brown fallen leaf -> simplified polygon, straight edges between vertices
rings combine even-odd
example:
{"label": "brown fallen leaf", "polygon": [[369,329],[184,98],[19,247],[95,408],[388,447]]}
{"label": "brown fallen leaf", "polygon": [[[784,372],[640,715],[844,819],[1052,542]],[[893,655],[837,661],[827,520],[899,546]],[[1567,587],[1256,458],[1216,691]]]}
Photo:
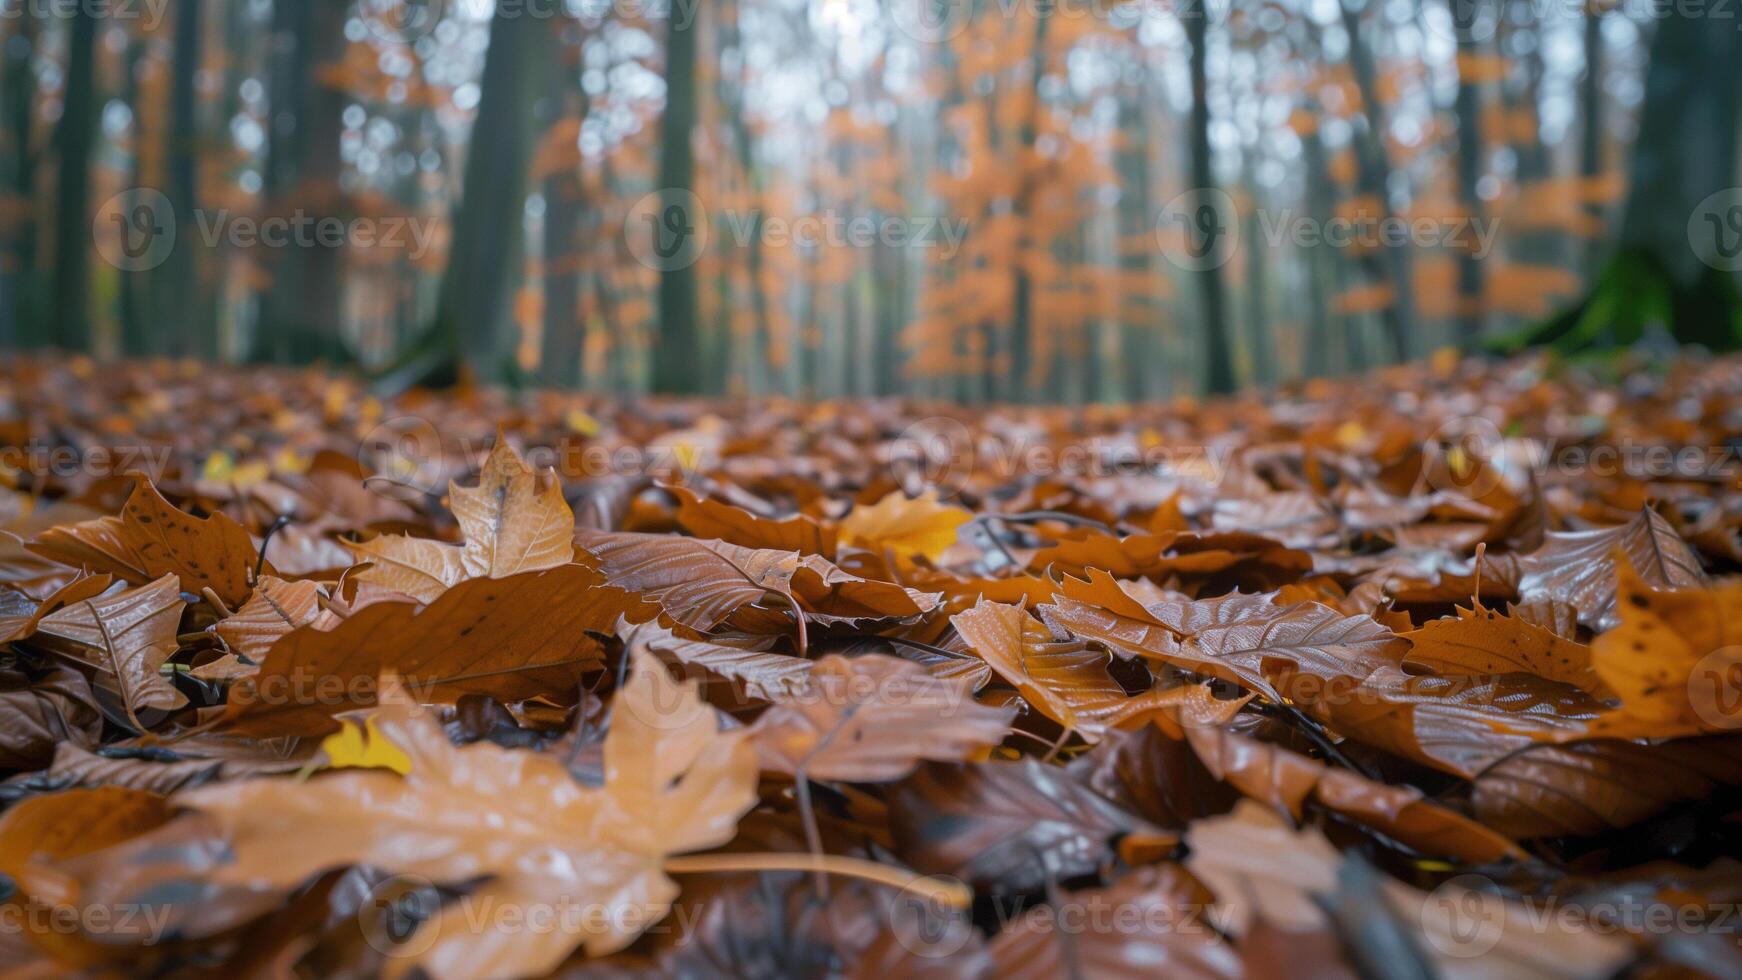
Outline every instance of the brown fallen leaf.
{"label": "brown fallen leaf", "polygon": [[178,579],[172,573],[140,588],[112,592],[73,604],[39,621],[37,628],[38,640],[47,648],[71,662],[95,669],[102,680],[113,684],[121,699],[130,722],[141,732],[150,727],[141,720],[141,710],[169,712],[186,704],[186,699],[159,670],[178,651],[177,630],[186,603],[182,600]]}
{"label": "brown fallen leaf", "polygon": [[1211,773],[1229,782],[1248,796],[1272,806],[1299,822],[1309,799],[1342,816],[1400,842],[1425,855],[1454,858],[1476,865],[1526,859],[1526,853],[1510,840],[1479,823],[1429,801],[1418,789],[1379,783],[1344,769],[1334,768],[1287,749],[1226,730],[1199,725],[1187,725],[1183,734]]}
{"label": "brown fallen leaf", "polygon": [[1619,554],[1652,586],[1663,588],[1704,586],[1708,581],[1693,550],[1680,537],[1670,523],[1655,511],[1646,507],[1625,524],[1586,531],[1549,534],[1543,546],[1521,560],[1523,575],[1519,586],[1524,600],[1551,599],[1567,602],[1578,609],[1580,622],[1598,631],[1611,629],[1619,623],[1617,604]]}
{"label": "brown fallen leaf", "polygon": [[138,477],[118,517],[106,517],[47,529],[28,545],[32,551],[66,565],[113,574],[139,586],[169,575],[178,577],[183,588],[196,594],[209,587],[232,609],[242,604],[250,594],[257,550],[247,531],[226,515],[218,512],[206,518],[195,518],[171,505],[148,481]]}
{"label": "brown fallen leaf", "polygon": [[263,576],[249,600],[231,616],[217,624],[214,630],[231,652],[258,662],[278,639],[297,628],[313,621],[318,616],[321,593],[317,584],[309,581],[289,582],[273,576]]}
{"label": "brown fallen leaf", "polygon": [[938,678],[916,663],[875,654],[850,659],[832,655],[816,662],[802,691],[778,693],[775,706],[761,716],[750,731],[763,769],[825,781],[886,782],[904,778],[924,760],[952,762],[972,758],[1005,738],[1014,709],[985,707],[974,701],[969,686]]}
{"label": "brown fallen leaf", "polygon": [[974,607],[950,619],[967,644],[1041,713],[1069,730],[1079,731],[1092,741],[1098,736],[1106,716],[1127,709],[1128,695],[1106,669],[1108,656],[1078,640],[1060,639],[1021,607],[982,600]]}
{"label": "brown fallen leaf", "polygon": [[1108,888],[1072,891],[1059,896],[1059,907],[1048,904],[1036,906],[1003,927],[990,946],[999,977],[1035,980],[1064,976],[1091,978],[1158,975],[1185,980],[1237,980],[1244,975],[1237,951],[1202,913],[1204,906],[1203,888],[1175,864],[1136,870]]}
{"label": "brown fallen leaf", "polygon": [[[456,749],[430,715],[410,704],[391,678],[376,727],[410,758],[410,774],[351,769],[328,772],[307,781],[256,779],[179,793],[174,802],[217,819],[236,860],[215,870],[219,879],[244,884],[289,888],[326,869],[363,864],[454,885],[487,876],[466,900],[450,904],[422,925],[393,972],[419,967],[434,976],[540,975],[553,969],[578,946],[595,956],[619,949],[666,915],[679,890],[661,867],[669,856],[723,845],[756,799],[755,757],[742,732],[725,732],[691,685],[675,685],[657,663],[643,656],[620,694],[606,738],[604,786],[582,787],[556,758],[483,742]],[[556,912],[566,907],[606,907],[621,914],[561,919],[559,927],[539,930],[474,929],[467,918],[485,898],[495,906]]]}
{"label": "brown fallen leaf", "polygon": [[[643,608],[636,597],[610,585],[596,572],[578,564],[501,579],[472,579],[461,583],[424,607],[402,602],[381,602],[364,607],[329,631],[311,623],[285,635],[268,650],[257,673],[233,685],[224,717],[225,726],[236,733],[258,735],[324,735],[338,728],[331,715],[376,703],[376,677],[385,670],[401,671],[406,687],[427,702],[451,702],[466,693],[484,693],[508,702],[575,689],[580,674],[603,664],[598,643],[587,632],[610,633],[620,616]],[[631,618],[651,616],[649,609]]]}
{"label": "brown fallen leaf", "polygon": [[835,553],[837,536],[835,528],[802,514],[779,520],[763,517],[719,500],[701,498],[681,485],[664,488],[678,498],[679,504],[677,520],[692,535],[701,539],[713,539],[752,549],[766,549],[818,555],[832,559]]}
{"label": "brown fallen leaf", "polygon": [[1615,696],[1593,668],[1591,648],[1519,619],[1486,609],[1478,611],[1460,607],[1455,618],[1436,619],[1419,629],[1401,635],[1412,643],[1404,663],[1422,667],[1445,676],[1485,675],[1515,672],[1528,673],[1577,687],[1601,699]]}
{"label": "brown fallen leaf", "polygon": [[505,439],[499,438],[483,466],[475,488],[451,484],[448,501],[465,539],[461,547],[410,536],[384,536],[350,546],[353,552],[371,565],[357,573],[358,580],[394,589],[428,602],[455,584],[467,578],[500,578],[572,563],[575,516],[564,499],[554,474],[547,476],[541,489],[539,478]]}
{"label": "brown fallen leaf", "polygon": [[953,875],[985,890],[1022,892],[1042,890],[1049,882],[1092,873],[1114,859],[1120,847],[1165,853],[1177,842],[1177,836],[1120,808],[1059,768],[1031,758],[1009,762],[988,762],[965,766],[929,765],[889,790],[887,812],[899,856],[926,873]]}

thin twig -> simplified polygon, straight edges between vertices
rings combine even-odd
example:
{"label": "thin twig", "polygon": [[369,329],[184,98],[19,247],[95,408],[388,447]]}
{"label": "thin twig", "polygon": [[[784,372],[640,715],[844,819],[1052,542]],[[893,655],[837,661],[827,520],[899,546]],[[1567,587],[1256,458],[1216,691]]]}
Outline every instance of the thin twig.
{"label": "thin twig", "polygon": [[266,552],[271,541],[276,533],[292,522],[289,514],[282,514],[277,516],[264,534],[253,574],[253,581],[258,582],[261,576],[266,559]]}

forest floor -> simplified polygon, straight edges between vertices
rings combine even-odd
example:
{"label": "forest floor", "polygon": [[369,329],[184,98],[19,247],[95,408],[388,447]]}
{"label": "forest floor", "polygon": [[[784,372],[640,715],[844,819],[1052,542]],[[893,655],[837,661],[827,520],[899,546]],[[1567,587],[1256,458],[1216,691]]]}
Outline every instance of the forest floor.
{"label": "forest floor", "polygon": [[905,402],[620,402],[566,393],[417,392],[381,401],[354,380],[310,372],[20,359],[0,377],[0,886],[0,962],[111,973],[538,975],[1374,977],[1739,976],[1742,885],[1742,583],[1742,359],[1609,366],[1603,376],[1537,359],[1419,365],[1229,400],[1121,408],[954,408]]}

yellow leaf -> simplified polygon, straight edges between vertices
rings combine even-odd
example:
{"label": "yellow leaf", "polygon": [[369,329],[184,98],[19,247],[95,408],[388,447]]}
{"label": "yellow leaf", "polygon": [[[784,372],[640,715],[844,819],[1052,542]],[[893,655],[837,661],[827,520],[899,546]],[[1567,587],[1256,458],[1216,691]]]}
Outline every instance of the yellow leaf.
{"label": "yellow leaf", "polygon": [[601,423],[589,413],[579,409],[570,409],[565,415],[565,425],[574,433],[590,438],[598,436],[602,429]]}
{"label": "yellow leaf", "polygon": [[325,738],[319,746],[327,758],[326,768],[388,769],[407,776],[411,769],[411,761],[404,751],[383,735],[377,727],[374,715],[365,721],[366,728],[359,728],[353,721],[343,721],[341,730]]}
{"label": "yellow leaf", "polygon": [[889,550],[904,558],[918,554],[934,562],[956,541],[959,528],[973,518],[967,510],[938,503],[936,491],[930,491],[915,500],[896,490],[874,505],[859,505],[841,522],[840,529],[843,543],[876,551]]}

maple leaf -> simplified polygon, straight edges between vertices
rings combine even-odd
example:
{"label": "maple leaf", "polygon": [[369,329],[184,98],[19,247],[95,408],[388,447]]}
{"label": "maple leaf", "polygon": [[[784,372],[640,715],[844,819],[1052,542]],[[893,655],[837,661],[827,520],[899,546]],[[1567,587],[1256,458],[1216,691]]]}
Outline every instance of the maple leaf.
{"label": "maple leaf", "polygon": [[909,498],[899,491],[893,491],[873,505],[858,504],[838,525],[842,543],[878,552],[888,550],[901,557],[919,556],[935,563],[956,540],[960,527],[973,519],[973,514],[960,508],[939,503],[937,491],[929,491],[917,498]]}
{"label": "maple leaf", "polygon": [[606,908],[614,914],[571,917],[549,930],[475,929],[468,925],[469,902],[451,904],[418,928],[396,969],[422,968],[436,977],[539,975],[552,970],[578,946],[597,956],[622,948],[665,915],[679,889],[662,868],[667,857],[721,845],[734,835],[738,819],[756,802],[755,757],[742,731],[723,732],[692,684],[674,684],[656,662],[642,656],[620,694],[606,738],[604,785],[595,789],[583,786],[553,757],[481,743],[455,748],[432,717],[409,703],[391,677],[376,726],[410,761],[408,773],[353,769],[330,771],[304,782],[265,778],[184,791],[174,801],[216,819],[236,859],[212,870],[220,880],[260,887],[289,888],[328,868],[364,864],[454,885],[487,876],[468,899],[518,909]]}
{"label": "maple leaf", "polygon": [[252,588],[251,574],[257,559],[256,549],[246,530],[221,512],[199,520],[174,507],[144,478],[137,478],[120,515],[49,528],[27,546],[35,553],[67,565],[109,573],[139,586],[168,575],[177,576],[185,590],[197,593],[208,587],[232,608],[245,602]]}
{"label": "maple leaf", "polygon": [[566,502],[553,473],[543,483],[508,442],[500,437],[480,470],[479,483],[474,487],[450,486],[449,503],[465,542],[460,546],[409,536],[385,536],[349,546],[355,555],[372,564],[356,573],[357,580],[390,588],[428,602],[458,582],[471,578],[499,578],[556,567],[573,561],[574,514]]}
{"label": "maple leaf", "polygon": [[1015,710],[975,704],[967,686],[938,678],[915,663],[874,654],[852,659],[831,655],[816,662],[802,691],[777,693],[775,706],[759,718],[751,731],[763,767],[770,770],[822,780],[885,782],[904,778],[924,760],[957,761],[971,757],[1004,739]]}

